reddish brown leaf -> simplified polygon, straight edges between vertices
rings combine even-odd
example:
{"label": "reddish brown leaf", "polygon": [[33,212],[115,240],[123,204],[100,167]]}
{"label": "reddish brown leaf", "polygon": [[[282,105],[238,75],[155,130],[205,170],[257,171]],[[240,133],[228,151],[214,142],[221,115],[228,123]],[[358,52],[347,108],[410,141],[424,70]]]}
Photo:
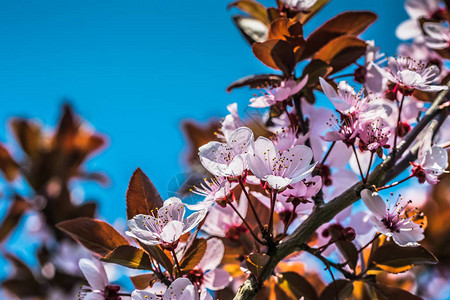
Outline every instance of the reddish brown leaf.
{"label": "reddish brown leaf", "polygon": [[248,86],[251,88],[255,88],[270,85],[270,86],[278,84],[281,82],[282,78],[280,75],[274,74],[262,74],[258,75],[251,75],[247,76],[235,81],[228,86],[226,90],[230,93],[233,89]]}
{"label": "reddish brown leaf", "polygon": [[255,277],[260,278],[261,275],[265,266],[269,260],[271,258],[267,255],[262,253],[252,253],[247,257],[246,262],[247,267],[249,270]]}
{"label": "reddish brown leaf", "polygon": [[129,245],[123,245],[118,247],[109,253],[101,259],[102,261],[117,264],[131,268],[137,269],[148,270],[153,270],[148,254],[143,250]]}
{"label": "reddish brown leaf", "polygon": [[4,146],[0,144],[0,170],[3,174],[6,180],[11,181],[13,181],[19,174],[19,170],[20,170],[19,166],[12,157],[10,153],[5,146]]}
{"label": "reddish brown leaf", "polygon": [[99,220],[83,217],[58,223],[56,227],[70,235],[74,239],[89,250],[103,257],[118,247],[124,245],[129,245],[126,239],[121,235],[111,226],[107,223]]}
{"label": "reddish brown leaf", "polygon": [[130,277],[130,279],[135,289],[142,290],[146,289],[153,281],[157,279],[156,275],[153,273],[149,273],[147,274],[143,274],[135,276]]}
{"label": "reddish brown leaf", "polygon": [[42,138],[41,133],[41,129],[39,125],[33,122],[24,119],[16,118],[10,122],[11,129],[18,143],[22,149],[27,155],[31,157],[35,157],[39,153],[41,145],[41,140]]}
{"label": "reddish brown leaf", "polygon": [[295,272],[286,272],[281,274],[282,276],[279,284],[281,288],[287,290],[295,296],[295,299],[299,299],[304,296],[304,300],[315,300],[319,298],[315,289],[304,277],[299,274]]}
{"label": "reddish brown leaf", "polygon": [[2,223],[0,226],[0,243],[4,241],[15,228],[18,223],[25,212],[27,210],[31,207],[26,200],[19,196],[15,196],[15,197],[11,205],[7,214],[4,218]]}
{"label": "reddish brown leaf", "polygon": [[372,12],[366,11],[349,11],[340,14],[329,20],[309,35],[306,41],[305,49],[302,55],[302,59],[308,58],[319,50],[330,41],[342,35],[350,35],[357,36],[365,30],[377,19],[377,15]]}
{"label": "reddish brown leaf", "polygon": [[257,42],[252,45],[253,52],[258,59],[266,65],[271,68],[283,71],[284,75],[289,76],[295,68],[296,62],[294,54],[294,47],[289,43],[283,40],[268,40],[261,43]]}
{"label": "reddish brown leaf", "polygon": [[150,180],[144,173],[140,168],[137,168],[131,177],[126,195],[127,213],[127,219],[132,219],[136,215],[140,214],[144,214],[148,215],[153,209],[163,207],[163,201],[156,188]]}
{"label": "reddish brown leaf", "polygon": [[204,238],[199,238],[194,240],[191,246],[187,250],[182,259],[180,262],[180,266],[183,271],[189,271],[195,268],[195,267],[200,261],[202,259],[207,247],[207,242]]}
{"label": "reddish brown leaf", "polygon": [[339,71],[355,62],[360,57],[365,54],[366,49],[366,45],[365,41],[353,36],[345,35],[332,40],[323,47],[314,55],[314,59],[318,59],[323,61],[327,63],[334,68],[333,69],[332,74]]}
{"label": "reddish brown leaf", "polygon": [[348,297],[352,294],[353,288],[353,284],[352,282],[348,280],[338,279],[329,284],[322,292],[319,298],[319,300],[341,299],[348,299]]}
{"label": "reddish brown leaf", "polygon": [[377,296],[379,300],[422,300],[423,298],[414,295],[410,293],[409,292],[399,288],[384,285],[376,284],[378,285],[374,285]]}
{"label": "reddish brown leaf", "polygon": [[265,6],[258,2],[251,0],[239,0],[231,3],[226,7],[229,9],[235,7],[255,18],[267,24],[268,26],[270,23],[268,17],[267,11]]}
{"label": "reddish brown leaf", "polygon": [[297,19],[303,24],[305,24],[316,14],[331,0],[319,0],[307,11],[309,12],[302,12],[298,15]]}
{"label": "reddish brown leaf", "polygon": [[396,273],[403,272],[411,268],[412,266],[420,264],[436,264],[438,261],[434,255],[427,250],[421,246],[415,247],[400,247],[394,243],[390,243],[380,247],[376,249],[372,257],[371,256],[372,262],[370,263],[384,270],[392,273]]}
{"label": "reddish brown leaf", "polygon": [[157,245],[155,246],[151,246],[140,243],[141,247],[150,255],[150,257],[154,259],[166,269],[169,273],[173,273],[173,263],[171,260],[165,253],[161,248],[161,247]]}
{"label": "reddish brown leaf", "polygon": [[311,60],[305,67],[303,70],[302,78],[303,78],[307,75],[308,75],[308,79],[307,86],[314,86],[318,84],[319,82],[319,77],[323,77],[324,78],[328,76],[331,72],[332,71],[332,67],[328,64],[325,62],[321,60]]}

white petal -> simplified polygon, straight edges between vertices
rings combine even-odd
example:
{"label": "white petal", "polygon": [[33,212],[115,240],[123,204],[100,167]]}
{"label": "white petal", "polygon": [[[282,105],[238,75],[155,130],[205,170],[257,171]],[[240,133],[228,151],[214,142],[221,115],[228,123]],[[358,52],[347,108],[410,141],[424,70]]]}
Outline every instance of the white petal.
{"label": "white petal", "polygon": [[225,249],[223,242],[219,239],[215,238],[207,239],[207,246],[204,254],[197,266],[203,270],[203,272],[217,268],[222,261]]}
{"label": "white petal", "polygon": [[202,211],[198,211],[192,214],[184,220],[183,221],[183,227],[182,232],[183,234],[188,232],[191,230],[203,220],[206,214],[207,210],[200,210]]}
{"label": "white petal", "polygon": [[169,243],[173,243],[177,241],[178,241],[183,232],[183,223],[179,221],[169,221],[164,227],[160,235],[161,238],[164,242]]}
{"label": "white petal", "polygon": [[375,215],[379,218],[384,218],[386,215],[386,205],[381,197],[375,192],[373,192],[367,189],[365,189],[361,192],[361,196],[367,208]]}
{"label": "white petal", "polygon": [[230,283],[232,279],[229,273],[226,271],[222,269],[214,269],[204,274],[204,279],[203,283],[205,287],[209,289],[214,291],[223,289],[224,288]]}
{"label": "white petal", "polygon": [[198,299],[197,291],[196,290],[192,283],[186,278],[179,278],[172,282],[172,283],[168,288],[164,295],[163,300],[179,300],[183,299],[187,300]]}
{"label": "white petal", "polygon": [[99,260],[93,258],[92,260],[84,258],[79,260],[79,266],[83,274],[91,287],[96,290],[102,290],[109,284],[105,269],[102,264]]}
{"label": "white petal", "polygon": [[131,299],[134,300],[157,300],[158,298],[152,293],[147,291],[141,290],[134,290],[131,295]]}
{"label": "white petal", "polygon": [[268,184],[271,188],[278,190],[283,189],[289,185],[292,181],[292,179],[279,176],[271,175],[269,175],[264,178],[264,179]]}
{"label": "white petal", "polygon": [[400,246],[405,247],[410,247],[419,246],[418,240],[419,242],[424,237],[422,233],[416,234],[412,231],[401,231],[399,232],[393,232],[392,235],[394,242]]}

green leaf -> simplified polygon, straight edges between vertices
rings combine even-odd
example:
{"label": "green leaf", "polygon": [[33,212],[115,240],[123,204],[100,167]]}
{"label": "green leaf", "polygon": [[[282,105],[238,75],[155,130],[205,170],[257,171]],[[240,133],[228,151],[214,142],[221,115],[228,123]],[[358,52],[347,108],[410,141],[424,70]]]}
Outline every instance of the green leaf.
{"label": "green leaf", "polygon": [[293,272],[286,272],[281,274],[280,286],[284,289],[286,289],[295,296],[296,299],[299,299],[304,296],[304,300],[315,300],[319,298],[315,289],[304,277],[297,273]]}
{"label": "green leaf", "polygon": [[124,245],[129,245],[128,241],[110,225],[107,223],[99,220],[83,217],[61,222],[56,225],[56,227],[70,235],[71,237],[89,250],[103,257],[118,247]]}
{"label": "green leaf", "polygon": [[438,261],[436,257],[431,253],[427,250],[421,246],[415,247],[401,247],[394,243],[390,243],[377,248],[372,257],[371,264],[376,266],[383,270],[388,272],[395,273],[403,272],[411,268],[415,265],[422,264],[436,264]]}
{"label": "green leaf", "polygon": [[261,253],[252,253],[247,257],[246,262],[247,267],[250,271],[255,277],[260,278],[261,275],[265,266],[266,265],[270,258],[268,255]]}
{"label": "green leaf", "polygon": [[195,268],[195,267],[200,261],[202,259],[207,247],[207,242],[204,238],[199,238],[194,240],[192,244],[186,251],[181,261],[180,262],[180,268],[184,271],[189,271]]}
{"label": "green leaf", "polygon": [[106,255],[105,257],[101,258],[102,261],[112,263],[118,264],[124,266],[135,269],[149,270],[153,270],[149,257],[145,251],[139,248],[134,247],[129,245],[124,245],[118,247]]}

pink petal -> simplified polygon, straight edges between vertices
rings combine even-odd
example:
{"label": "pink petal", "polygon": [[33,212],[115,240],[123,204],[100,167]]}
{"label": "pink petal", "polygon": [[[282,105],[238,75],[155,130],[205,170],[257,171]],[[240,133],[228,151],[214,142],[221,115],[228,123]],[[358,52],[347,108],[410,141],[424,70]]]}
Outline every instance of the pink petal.
{"label": "pink petal", "polygon": [[106,273],[105,269],[100,261],[94,258],[92,260],[84,258],[79,260],[79,266],[83,274],[91,287],[96,290],[103,290],[109,283]]}
{"label": "pink petal", "polygon": [[361,196],[364,203],[369,210],[375,215],[380,218],[384,218],[386,214],[386,205],[381,197],[375,192],[373,192],[367,189],[365,189],[361,192]]}
{"label": "pink petal", "polygon": [[228,272],[222,269],[214,269],[204,274],[204,279],[203,283],[205,286],[207,288],[214,291],[216,290],[220,290],[224,288],[230,283],[232,279]]}
{"label": "pink petal", "polygon": [[222,261],[225,249],[223,242],[219,239],[215,238],[207,239],[207,247],[205,252],[200,262],[196,265],[200,268],[205,272],[209,270],[212,270],[218,267],[221,262]]}

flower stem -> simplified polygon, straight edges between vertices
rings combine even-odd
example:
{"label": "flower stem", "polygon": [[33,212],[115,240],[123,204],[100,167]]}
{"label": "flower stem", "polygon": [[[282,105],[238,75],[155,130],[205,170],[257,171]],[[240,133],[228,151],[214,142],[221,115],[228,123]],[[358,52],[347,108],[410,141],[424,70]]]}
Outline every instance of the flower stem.
{"label": "flower stem", "polygon": [[295,207],[294,207],[289,219],[285,225],[282,236],[278,239],[281,240],[286,236],[286,234],[288,229],[294,218],[295,212]]}
{"label": "flower stem", "polygon": [[382,233],[377,233],[372,240],[365,245],[361,248],[358,251],[358,253],[362,252],[362,251],[375,241],[381,234]]}
{"label": "flower stem", "polygon": [[247,199],[249,205],[251,209],[256,221],[261,232],[261,233],[264,232],[264,227],[261,222],[254,207],[252,203],[249,195],[246,189],[245,188],[244,183],[243,183],[241,178],[239,178],[239,183],[243,193],[244,193]]}
{"label": "flower stem", "polygon": [[402,99],[401,97],[400,104],[398,110],[398,116],[395,130],[394,143],[393,149],[394,157],[395,159],[395,154],[397,150],[396,151],[397,143],[397,139],[399,128],[398,130],[401,120],[401,114],[404,101],[406,95],[402,94]]}
{"label": "flower stem", "polygon": [[359,159],[354,144],[352,144],[352,148],[355,155],[355,156],[359,170],[360,174],[361,177],[363,182],[365,182],[365,178],[363,174]]}
{"label": "flower stem", "polygon": [[333,141],[327,152],[321,162],[320,165],[323,166],[324,164],[331,152],[336,143],[336,141]]}
{"label": "flower stem", "polygon": [[390,188],[395,186],[406,181],[411,178],[415,176],[412,173],[411,175],[399,181],[393,183],[389,185],[386,185],[375,189],[378,191]]}
{"label": "flower stem", "polygon": [[270,216],[268,230],[269,236],[272,235],[273,235],[273,220],[275,204],[276,201],[277,191],[271,191],[271,201],[270,212]]}
{"label": "flower stem", "polygon": [[371,152],[371,155],[367,171],[366,176],[364,182],[366,181],[369,175],[371,166],[373,161],[374,153],[375,152]]}
{"label": "flower stem", "polygon": [[227,204],[234,210],[234,211],[243,222],[244,224],[247,228],[255,240],[259,243],[263,245],[266,244],[260,239],[259,239],[245,219],[239,212],[234,205],[231,202]]}
{"label": "flower stem", "polygon": [[181,276],[181,269],[176,255],[175,250],[176,249],[172,249],[172,256],[176,266],[177,267],[178,275]]}

